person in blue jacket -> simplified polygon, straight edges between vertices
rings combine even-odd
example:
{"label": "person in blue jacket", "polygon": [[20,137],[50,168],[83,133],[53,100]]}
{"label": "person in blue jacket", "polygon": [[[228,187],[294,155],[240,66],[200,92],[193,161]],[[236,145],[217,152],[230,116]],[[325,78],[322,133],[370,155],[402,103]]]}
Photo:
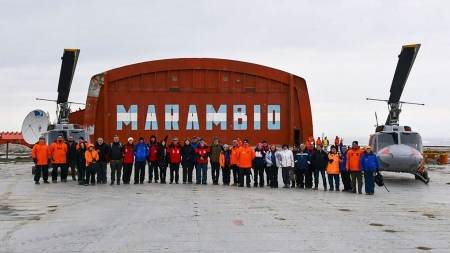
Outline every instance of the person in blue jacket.
{"label": "person in blue jacket", "polygon": [[296,180],[297,184],[297,188],[304,188],[306,180],[307,172],[309,168],[310,164],[311,156],[309,152],[306,148],[306,145],[302,143],[301,145],[300,143],[300,149],[299,151],[295,153],[294,158],[295,167],[295,171],[297,178]]}
{"label": "person in blue jacket", "polygon": [[342,140],[340,143],[340,152],[342,159],[342,160],[339,165],[341,176],[341,178],[344,188],[342,191],[346,191],[350,192],[353,190],[351,184],[350,172],[346,170],[347,154],[348,147],[344,146]]}
{"label": "person in blue jacket", "polygon": [[372,151],[370,146],[366,146],[364,154],[361,156],[360,163],[360,169],[361,171],[364,175],[365,189],[366,195],[373,195],[374,193],[374,176],[375,172],[379,172],[379,161],[377,156]]}
{"label": "person in blue jacket", "polygon": [[139,137],[139,142],[135,145],[134,149],[133,154],[135,158],[135,171],[134,184],[143,184],[145,177],[145,167],[147,159],[150,153],[150,151],[148,147],[144,141],[144,137]]}

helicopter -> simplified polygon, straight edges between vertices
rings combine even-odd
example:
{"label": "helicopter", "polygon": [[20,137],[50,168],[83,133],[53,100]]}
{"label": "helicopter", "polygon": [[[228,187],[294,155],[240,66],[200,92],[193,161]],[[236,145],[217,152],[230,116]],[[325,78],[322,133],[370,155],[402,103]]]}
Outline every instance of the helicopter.
{"label": "helicopter", "polygon": [[419,133],[412,131],[412,127],[399,125],[399,116],[402,110],[402,104],[425,105],[418,103],[414,103],[399,101],[408,77],[418,52],[420,48],[421,44],[413,44],[411,45],[403,45],[400,53],[390,91],[390,96],[388,100],[366,98],[368,100],[383,101],[388,103],[389,114],[384,125],[378,125],[378,119],[376,127],[375,133],[370,135],[369,144],[372,148],[373,152],[378,156],[381,170],[394,172],[409,173],[415,175],[415,180],[420,180],[426,184],[429,184],[430,179],[424,165],[422,139]]}
{"label": "helicopter", "polygon": [[[69,124],[70,104],[79,104],[86,105],[81,103],[69,102],[68,99],[75,70],[80,50],[78,49],[66,48],[61,58],[62,62],[61,67],[57,92],[58,92],[57,100],[36,98],[36,100],[51,101],[57,103],[57,124],[51,124],[50,125],[45,113],[42,113],[42,110],[36,110],[30,113],[30,114],[24,121],[22,129],[29,129],[33,134],[29,135],[28,139],[25,139],[28,143],[33,144],[37,142],[39,137],[41,136],[45,137],[45,141],[47,145],[51,145],[56,139],[58,135],[63,135],[64,140],[68,140],[68,136],[72,136],[76,141],[81,137],[83,137],[85,141],[90,142],[89,135],[85,128],[78,124]],[[40,126],[46,124],[46,128]]]}

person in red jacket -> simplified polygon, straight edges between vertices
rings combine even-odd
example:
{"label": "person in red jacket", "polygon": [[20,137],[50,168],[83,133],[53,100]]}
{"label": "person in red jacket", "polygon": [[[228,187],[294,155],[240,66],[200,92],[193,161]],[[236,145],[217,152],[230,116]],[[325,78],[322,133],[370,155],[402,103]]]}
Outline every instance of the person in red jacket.
{"label": "person in red jacket", "polygon": [[43,179],[45,184],[48,184],[48,167],[50,155],[50,151],[48,146],[45,143],[45,138],[40,136],[38,144],[34,145],[32,151],[32,155],[33,161],[35,165],[35,174],[34,178],[35,184],[40,184],[41,170],[43,174]]}
{"label": "person in red jacket", "polygon": [[174,137],[171,144],[169,145],[167,150],[170,156],[170,184],[172,184],[175,178],[175,183],[178,184],[179,182],[179,169],[181,161],[181,146],[178,141],[178,137]]}
{"label": "person in red jacket", "polygon": [[246,184],[249,189],[251,186],[250,177],[252,165],[253,160],[256,156],[255,152],[253,148],[249,146],[249,142],[246,138],[243,142],[243,146],[240,148],[238,153],[237,153],[239,172],[239,187],[243,187],[244,185],[244,175],[246,178]]}
{"label": "person in red jacket", "polygon": [[50,157],[52,161],[52,182],[57,184],[57,180],[58,166],[61,170],[61,174],[60,174],[62,183],[63,182],[67,182],[67,178],[68,170],[66,163],[66,153],[68,152],[68,148],[66,144],[63,140],[63,136],[61,134],[57,136],[57,140],[50,146]]}
{"label": "person in red jacket", "polygon": [[154,183],[158,183],[159,178],[158,163],[157,148],[158,150],[159,143],[158,143],[155,135],[151,135],[148,145],[150,152],[150,153],[148,157],[148,175],[149,173],[148,183],[152,183],[152,180],[154,176]]}
{"label": "person in red jacket", "polygon": [[131,175],[133,170],[134,156],[133,157],[134,145],[134,140],[132,137],[128,137],[128,141],[124,146],[124,150],[123,167],[123,171],[122,180],[124,184],[130,184]]}
{"label": "person in red jacket", "polygon": [[351,149],[347,152],[346,171],[350,171],[352,190],[353,188],[352,193],[356,193],[356,181],[358,181],[358,193],[362,195],[362,174],[360,168],[360,159],[364,152],[359,146],[357,141],[353,141],[352,144],[352,149]]}
{"label": "person in red jacket", "polygon": [[203,185],[207,185],[207,172],[208,158],[210,151],[209,147],[206,144],[203,138],[200,138],[200,143],[195,150],[195,152],[197,159],[196,178],[197,182],[195,183],[199,184],[202,183]]}

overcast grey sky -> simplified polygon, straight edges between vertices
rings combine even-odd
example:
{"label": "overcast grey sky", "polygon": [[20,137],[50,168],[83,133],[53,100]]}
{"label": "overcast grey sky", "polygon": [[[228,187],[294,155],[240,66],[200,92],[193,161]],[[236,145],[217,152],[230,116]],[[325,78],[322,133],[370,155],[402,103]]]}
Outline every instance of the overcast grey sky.
{"label": "overcast grey sky", "polygon": [[[20,131],[23,119],[31,111],[38,108],[49,112],[54,120],[56,104],[50,102],[36,101],[35,97],[55,99],[63,48],[80,48],[81,52],[72,86],[69,101],[85,102],[90,76],[114,68],[139,62],[170,58],[193,57],[223,58],[250,62],[276,68],[306,78],[312,107],[315,135],[342,136],[346,138],[366,138],[374,129],[376,110],[380,122],[384,123],[387,116],[387,104],[366,101],[366,97],[387,99],[394,72],[402,45],[418,43],[422,44],[406,86],[401,100],[427,104],[423,106],[404,105],[399,122],[420,132],[425,140],[440,137],[450,139],[449,73],[450,45],[450,1],[243,1],[45,1],[4,1],[0,2],[0,81],[1,131]],[[72,110],[80,108],[74,104]]]}

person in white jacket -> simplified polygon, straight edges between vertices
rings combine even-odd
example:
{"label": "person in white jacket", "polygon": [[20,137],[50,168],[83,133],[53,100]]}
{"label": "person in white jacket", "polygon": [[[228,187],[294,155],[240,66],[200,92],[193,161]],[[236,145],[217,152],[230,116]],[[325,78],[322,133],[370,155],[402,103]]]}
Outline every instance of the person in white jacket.
{"label": "person in white jacket", "polygon": [[290,188],[289,171],[293,168],[294,164],[294,160],[292,151],[290,149],[289,151],[289,146],[285,143],[282,147],[282,151],[280,151],[281,162],[282,172],[282,176],[284,185],[283,188]]}

